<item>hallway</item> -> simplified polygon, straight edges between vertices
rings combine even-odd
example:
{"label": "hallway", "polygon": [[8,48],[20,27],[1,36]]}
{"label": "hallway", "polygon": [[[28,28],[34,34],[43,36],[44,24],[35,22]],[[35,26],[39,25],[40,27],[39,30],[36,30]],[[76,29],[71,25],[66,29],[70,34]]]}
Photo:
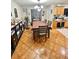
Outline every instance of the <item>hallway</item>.
{"label": "hallway", "polygon": [[22,35],[18,44],[13,55],[12,54],[12,59],[67,59],[68,56],[67,55],[68,44],[67,46],[68,42],[68,38],[65,37],[65,36],[55,29],[52,29],[50,32],[50,38],[48,38],[46,42],[42,42],[40,43],[34,42],[32,34],[33,34],[31,30],[32,29],[26,30],[25,30]]}

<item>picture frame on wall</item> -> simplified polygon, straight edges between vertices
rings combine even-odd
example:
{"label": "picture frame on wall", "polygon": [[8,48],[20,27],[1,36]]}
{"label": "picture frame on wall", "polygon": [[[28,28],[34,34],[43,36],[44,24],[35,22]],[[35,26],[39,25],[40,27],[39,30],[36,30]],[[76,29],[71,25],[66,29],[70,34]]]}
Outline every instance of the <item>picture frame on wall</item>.
{"label": "picture frame on wall", "polygon": [[12,17],[12,13],[11,11],[11,15]]}
{"label": "picture frame on wall", "polygon": [[18,16],[17,9],[15,7],[14,10],[15,18],[19,17]]}
{"label": "picture frame on wall", "polygon": [[44,16],[45,12],[46,11],[43,11],[42,16]]}
{"label": "picture frame on wall", "polygon": [[52,13],[52,8],[51,10],[51,15]]}

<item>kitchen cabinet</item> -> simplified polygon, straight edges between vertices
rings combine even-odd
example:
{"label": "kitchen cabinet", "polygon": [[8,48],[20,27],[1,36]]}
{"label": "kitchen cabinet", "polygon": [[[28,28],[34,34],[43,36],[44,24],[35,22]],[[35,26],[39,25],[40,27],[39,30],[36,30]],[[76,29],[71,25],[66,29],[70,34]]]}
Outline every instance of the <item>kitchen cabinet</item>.
{"label": "kitchen cabinet", "polygon": [[54,15],[64,15],[64,7],[62,6],[56,6],[54,9]]}
{"label": "kitchen cabinet", "polygon": [[54,29],[59,28],[63,28],[61,27],[68,28],[68,21],[64,20],[59,20],[61,19],[57,20],[54,20],[53,23],[53,27]]}

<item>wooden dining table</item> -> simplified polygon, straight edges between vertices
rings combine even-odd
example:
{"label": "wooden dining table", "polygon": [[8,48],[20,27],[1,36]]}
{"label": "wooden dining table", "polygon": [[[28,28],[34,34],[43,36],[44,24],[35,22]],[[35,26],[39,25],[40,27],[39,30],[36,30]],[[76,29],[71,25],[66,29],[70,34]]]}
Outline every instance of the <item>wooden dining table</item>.
{"label": "wooden dining table", "polygon": [[[39,26],[44,26],[49,25],[43,21],[40,21],[36,20],[38,21],[33,21],[32,24],[33,24],[32,27],[33,35],[33,39],[35,39],[35,34],[37,31],[38,28],[39,30]],[[48,39],[50,36],[50,32],[51,26],[48,26]]]}

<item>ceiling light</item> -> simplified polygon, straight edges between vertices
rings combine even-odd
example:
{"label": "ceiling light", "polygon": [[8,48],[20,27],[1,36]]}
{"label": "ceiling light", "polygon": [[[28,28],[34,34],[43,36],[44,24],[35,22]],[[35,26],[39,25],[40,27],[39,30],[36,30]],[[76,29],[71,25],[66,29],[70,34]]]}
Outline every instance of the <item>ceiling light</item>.
{"label": "ceiling light", "polygon": [[41,5],[41,8],[43,8],[43,5]]}
{"label": "ceiling light", "polygon": [[37,0],[38,2],[38,4],[33,8],[36,9],[40,12],[43,8],[43,4],[42,6],[40,3],[41,0]]}
{"label": "ceiling light", "polygon": [[[40,3],[43,3],[47,1],[48,0],[40,0]],[[38,0],[30,0],[33,2],[38,3]]]}
{"label": "ceiling light", "polygon": [[61,4],[57,4],[57,6],[63,6]]}
{"label": "ceiling light", "polygon": [[38,9],[39,7],[37,4],[34,8],[34,9]]}
{"label": "ceiling light", "polygon": [[41,10],[41,8],[40,8],[37,9],[39,13]]}

